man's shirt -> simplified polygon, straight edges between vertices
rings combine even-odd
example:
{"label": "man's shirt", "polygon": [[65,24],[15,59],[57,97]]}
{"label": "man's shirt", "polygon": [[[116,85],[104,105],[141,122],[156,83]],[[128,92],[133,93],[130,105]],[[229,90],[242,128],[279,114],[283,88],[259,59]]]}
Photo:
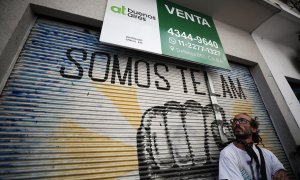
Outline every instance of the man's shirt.
{"label": "man's shirt", "polygon": [[[260,171],[253,158],[252,163],[250,157],[245,150],[240,149],[236,147],[233,143],[231,143],[221,151],[219,162],[219,179],[238,180],[256,180],[260,179]],[[266,169],[267,179],[272,180],[272,176],[279,170],[284,168],[282,164],[274,154],[270,151],[261,147],[264,156]],[[257,155],[260,162],[260,157],[258,149],[254,145],[253,148]]]}

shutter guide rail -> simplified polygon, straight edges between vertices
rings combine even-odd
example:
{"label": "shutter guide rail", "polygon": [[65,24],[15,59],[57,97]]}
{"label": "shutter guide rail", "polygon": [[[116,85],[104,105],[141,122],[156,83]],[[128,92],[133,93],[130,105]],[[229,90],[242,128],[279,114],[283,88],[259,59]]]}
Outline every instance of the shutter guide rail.
{"label": "shutter guide rail", "polygon": [[213,109],[215,115],[216,123],[218,127],[219,135],[220,135],[221,143],[224,144],[228,143],[229,141],[226,135],[224,130],[224,126],[223,122],[222,117],[215,92],[212,80],[210,75],[205,69],[204,72],[208,88],[209,94],[211,101]]}

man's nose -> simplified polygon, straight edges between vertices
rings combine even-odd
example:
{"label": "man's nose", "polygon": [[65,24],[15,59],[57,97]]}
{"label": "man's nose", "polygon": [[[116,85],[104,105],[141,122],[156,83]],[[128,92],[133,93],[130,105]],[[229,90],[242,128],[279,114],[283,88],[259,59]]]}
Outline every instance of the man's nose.
{"label": "man's nose", "polygon": [[240,123],[238,122],[239,123],[235,123],[231,126],[236,127],[240,127]]}

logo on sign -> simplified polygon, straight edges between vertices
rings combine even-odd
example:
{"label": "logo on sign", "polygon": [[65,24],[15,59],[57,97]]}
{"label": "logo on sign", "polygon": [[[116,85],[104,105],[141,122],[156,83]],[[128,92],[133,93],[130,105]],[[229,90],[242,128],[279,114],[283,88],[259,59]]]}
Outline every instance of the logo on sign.
{"label": "logo on sign", "polygon": [[112,13],[113,12],[118,13],[123,15],[127,15],[128,17],[135,18],[139,20],[146,21],[148,19],[156,20],[156,17],[152,15],[145,13],[135,10],[128,8],[126,8],[123,4],[121,7],[115,6],[111,6]]}

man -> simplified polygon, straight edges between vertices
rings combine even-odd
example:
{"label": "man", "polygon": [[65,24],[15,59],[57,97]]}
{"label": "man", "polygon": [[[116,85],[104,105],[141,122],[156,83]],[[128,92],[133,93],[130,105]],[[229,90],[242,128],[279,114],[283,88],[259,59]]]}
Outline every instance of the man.
{"label": "man", "polygon": [[258,133],[258,124],[257,120],[253,118],[249,115],[245,113],[241,113],[236,115],[231,121],[233,130],[236,140],[223,149],[220,154],[219,163],[219,179],[238,180],[243,180],[241,179],[250,180],[273,180],[271,179],[287,180],[288,178],[285,172],[284,168],[282,164],[272,152],[264,148],[260,148],[253,143],[258,144],[262,141]]}

